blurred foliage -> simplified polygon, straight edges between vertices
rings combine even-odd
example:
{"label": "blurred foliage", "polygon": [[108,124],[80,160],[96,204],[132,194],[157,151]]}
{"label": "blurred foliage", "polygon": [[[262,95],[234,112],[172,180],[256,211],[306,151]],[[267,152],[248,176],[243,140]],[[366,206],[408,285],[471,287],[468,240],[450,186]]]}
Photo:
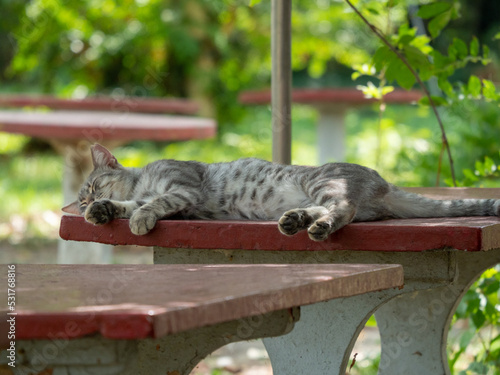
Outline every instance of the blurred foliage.
{"label": "blurred foliage", "polygon": [[466,353],[467,349],[473,348],[468,366],[465,370],[458,372],[459,375],[478,374],[497,375],[500,368],[500,312],[498,308],[500,304],[500,273],[498,267],[486,271],[473,285],[467,292],[458,307],[454,317],[454,323],[460,320],[464,321],[466,329],[462,330],[448,351],[450,355],[450,366],[454,367],[455,363]]}

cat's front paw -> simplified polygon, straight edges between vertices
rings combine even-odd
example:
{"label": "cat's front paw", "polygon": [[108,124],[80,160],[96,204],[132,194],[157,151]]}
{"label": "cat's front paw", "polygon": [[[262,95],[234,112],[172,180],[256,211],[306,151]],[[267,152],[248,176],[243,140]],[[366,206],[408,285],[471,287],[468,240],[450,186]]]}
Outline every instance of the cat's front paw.
{"label": "cat's front paw", "polygon": [[136,235],[143,235],[149,232],[156,224],[157,219],[151,212],[143,211],[140,209],[134,213],[130,219],[129,224],[132,233]]}
{"label": "cat's front paw", "polygon": [[105,199],[92,202],[87,208],[84,215],[87,222],[89,222],[95,225],[102,225],[107,223],[112,220],[115,216],[116,212],[116,208],[113,203],[109,200]]}
{"label": "cat's front paw", "polygon": [[281,233],[291,236],[302,230],[306,229],[309,224],[311,223],[312,219],[308,213],[303,209],[296,209],[285,212],[278,222],[278,227]]}
{"label": "cat's front paw", "polygon": [[332,226],[329,222],[322,220],[317,220],[309,227],[308,232],[309,238],[315,241],[322,241],[326,240],[332,231]]}

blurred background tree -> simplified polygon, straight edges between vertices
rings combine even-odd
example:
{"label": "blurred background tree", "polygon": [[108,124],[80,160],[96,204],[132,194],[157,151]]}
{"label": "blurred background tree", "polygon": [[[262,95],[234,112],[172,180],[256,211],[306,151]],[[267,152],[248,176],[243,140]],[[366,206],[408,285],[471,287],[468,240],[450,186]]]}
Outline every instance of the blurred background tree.
{"label": "blurred background tree", "polygon": [[[16,1],[2,0],[2,10],[8,15],[0,31],[2,91],[40,92],[79,98],[90,95],[105,94],[117,97],[134,96],[169,96],[194,98],[203,104],[203,115],[216,117],[220,128],[219,137],[238,128],[251,111],[238,103],[238,94],[241,90],[270,87],[270,3],[265,1],[193,0],[180,2],[172,0],[125,0],[119,3],[112,0],[46,0]],[[354,83],[351,78],[352,68],[370,61],[380,42],[343,1],[324,0],[310,1],[294,1],[293,19],[293,78],[295,87],[336,87],[363,84],[374,77],[361,77]],[[434,120],[422,109],[416,114],[407,109],[399,112],[402,116],[386,116],[383,125],[385,136],[400,134],[402,139],[385,142],[384,154],[378,166],[373,164],[374,145],[384,145],[379,141],[361,142],[372,137],[374,116],[363,109],[351,115],[358,139],[349,150],[349,160],[366,164],[387,173],[387,177],[398,183],[429,185],[435,182],[436,161],[440,151],[440,139]],[[451,81],[467,80],[471,72],[493,81],[497,80],[499,43],[495,36],[500,28],[494,16],[500,9],[500,4],[483,1],[468,3],[464,1],[448,0],[440,3],[452,3],[457,13],[440,24],[447,27],[429,44],[444,55],[448,54],[448,47],[458,36],[468,45],[474,36],[483,44],[489,45],[492,63],[486,66],[476,62],[454,72]],[[447,119],[451,147],[460,143],[460,153],[455,154],[459,180],[463,180],[462,169],[471,168],[471,162],[489,156],[497,161],[495,136],[482,137],[482,133],[492,135],[498,122],[497,106],[475,100],[460,101],[454,102],[442,115]],[[393,35],[405,23],[416,26],[414,10],[428,1],[404,0],[375,1],[361,0],[355,3],[385,35]],[[428,36],[433,21],[420,19]],[[446,167],[443,175],[450,177]]]}

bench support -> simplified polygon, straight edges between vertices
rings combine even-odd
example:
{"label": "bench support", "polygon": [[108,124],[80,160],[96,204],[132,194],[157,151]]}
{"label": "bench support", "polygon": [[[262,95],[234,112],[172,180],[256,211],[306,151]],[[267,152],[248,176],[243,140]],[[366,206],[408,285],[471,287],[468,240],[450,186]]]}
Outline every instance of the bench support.
{"label": "bench support", "polygon": [[[72,374],[117,375],[188,375],[201,360],[217,349],[229,343],[259,338],[283,335],[291,331],[300,314],[298,308],[292,308],[196,329],[156,339],[128,340],[120,340],[106,339],[99,336],[67,340],[63,337],[55,337],[50,340],[20,340],[16,342],[17,362],[14,372],[15,375],[26,375],[36,373]],[[4,363],[7,352],[3,351],[0,363]]]}

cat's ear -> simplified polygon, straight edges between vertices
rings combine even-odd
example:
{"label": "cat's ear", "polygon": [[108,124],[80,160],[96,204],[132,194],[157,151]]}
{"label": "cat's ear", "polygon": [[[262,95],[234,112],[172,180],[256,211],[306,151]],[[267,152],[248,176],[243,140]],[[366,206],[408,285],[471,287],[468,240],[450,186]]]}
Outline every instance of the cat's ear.
{"label": "cat's ear", "polygon": [[121,168],[121,166],[118,162],[116,158],[111,154],[111,152],[104,147],[98,144],[91,145],[91,152],[94,168],[104,167],[115,168]]}
{"label": "cat's ear", "polygon": [[62,208],[62,211],[71,214],[80,215],[79,206],[79,204],[76,200],[68,205]]}

